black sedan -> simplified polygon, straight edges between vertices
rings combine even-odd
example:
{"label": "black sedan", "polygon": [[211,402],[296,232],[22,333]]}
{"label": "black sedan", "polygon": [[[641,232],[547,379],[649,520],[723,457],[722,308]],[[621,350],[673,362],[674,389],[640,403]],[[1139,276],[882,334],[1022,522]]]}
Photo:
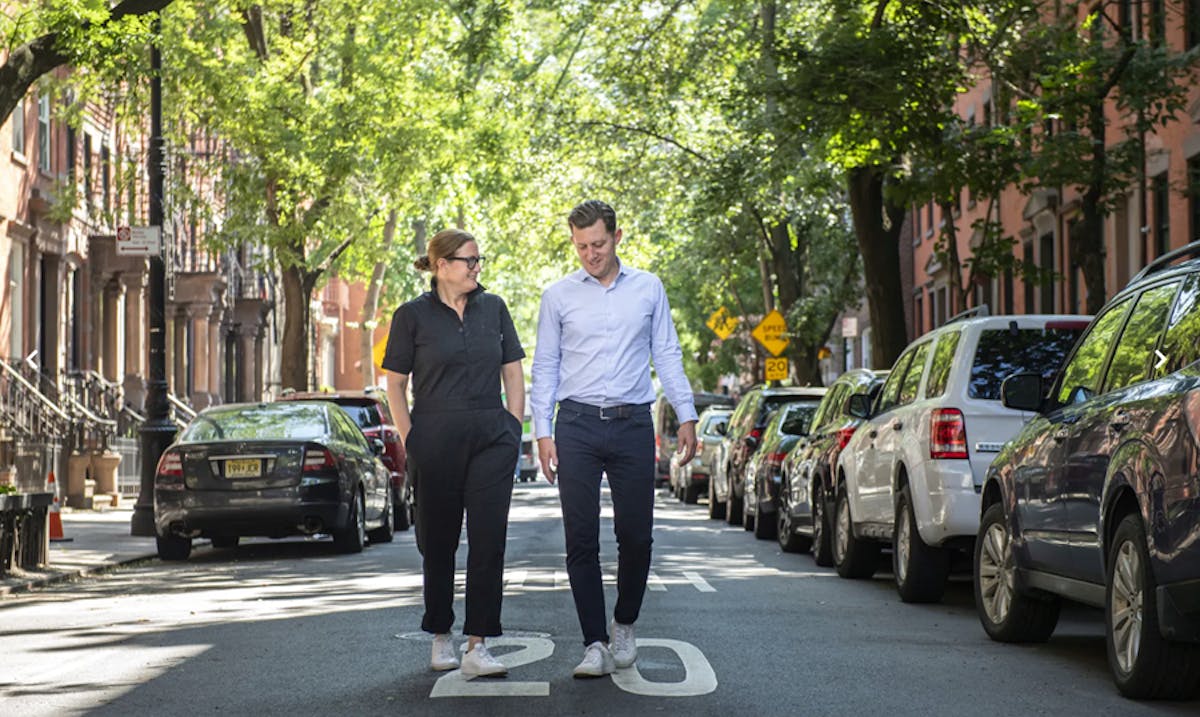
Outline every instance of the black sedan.
{"label": "black sedan", "polygon": [[359,553],[368,538],[373,542],[390,542],[393,526],[389,472],[378,458],[383,446],[377,439],[372,446],[343,408],[325,401],[297,401],[284,403],[232,404],[209,408],[199,414],[163,454],[156,470],[154,496],[158,555],[165,560],[185,560],[190,554],[193,537],[209,538],[217,548],[235,548],[241,536],[286,537],[296,535],[331,534],[339,552]]}

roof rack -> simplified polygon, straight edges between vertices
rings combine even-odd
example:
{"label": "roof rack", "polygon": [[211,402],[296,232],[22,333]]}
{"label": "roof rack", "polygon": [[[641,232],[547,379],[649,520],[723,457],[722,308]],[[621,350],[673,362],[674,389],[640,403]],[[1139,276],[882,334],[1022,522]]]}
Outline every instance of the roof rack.
{"label": "roof rack", "polygon": [[982,304],[968,309],[954,315],[945,321],[943,325],[949,324],[954,322],[971,318],[984,317],[990,316],[989,308],[987,304]]}
{"label": "roof rack", "polygon": [[1150,275],[1164,270],[1176,261],[1182,258],[1189,258],[1200,256],[1200,241],[1196,241],[1158,257],[1141,270],[1129,283],[1132,284]]}

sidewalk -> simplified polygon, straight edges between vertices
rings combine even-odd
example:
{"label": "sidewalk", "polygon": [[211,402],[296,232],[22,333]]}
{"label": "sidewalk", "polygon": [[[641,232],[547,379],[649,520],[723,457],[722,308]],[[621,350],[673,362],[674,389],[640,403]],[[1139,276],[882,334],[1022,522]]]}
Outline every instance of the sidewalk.
{"label": "sidewalk", "polygon": [[130,535],[132,507],[101,510],[75,510],[64,508],[61,514],[66,542],[50,542],[49,564],[44,570],[19,572],[0,579],[0,598],[35,588],[110,569],[115,566],[157,556],[154,537],[135,537]]}

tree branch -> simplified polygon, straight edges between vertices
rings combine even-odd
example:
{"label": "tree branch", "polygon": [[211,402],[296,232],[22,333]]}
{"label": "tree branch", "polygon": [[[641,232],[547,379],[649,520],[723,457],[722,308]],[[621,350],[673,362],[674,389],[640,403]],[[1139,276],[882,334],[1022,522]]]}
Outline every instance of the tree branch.
{"label": "tree branch", "polygon": [[632,125],[626,125],[598,120],[589,120],[578,124],[582,127],[595,126],[601,126],[644,135],[669,144],[694,157],[705,163],[709,163],[710,159],[699,152],[688,147],[672,137],[660,134],[652,130]]}

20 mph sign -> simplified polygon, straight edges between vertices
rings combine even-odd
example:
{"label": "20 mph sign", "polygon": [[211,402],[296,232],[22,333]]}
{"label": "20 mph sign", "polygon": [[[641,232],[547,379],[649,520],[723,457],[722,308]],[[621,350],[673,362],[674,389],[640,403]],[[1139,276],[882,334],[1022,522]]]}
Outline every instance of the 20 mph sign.
{"label": "20 mph sign", "polygon": [[161,253],[160,226],[119,226],[116,231],[116,254],[124,256],[153,256]]}

